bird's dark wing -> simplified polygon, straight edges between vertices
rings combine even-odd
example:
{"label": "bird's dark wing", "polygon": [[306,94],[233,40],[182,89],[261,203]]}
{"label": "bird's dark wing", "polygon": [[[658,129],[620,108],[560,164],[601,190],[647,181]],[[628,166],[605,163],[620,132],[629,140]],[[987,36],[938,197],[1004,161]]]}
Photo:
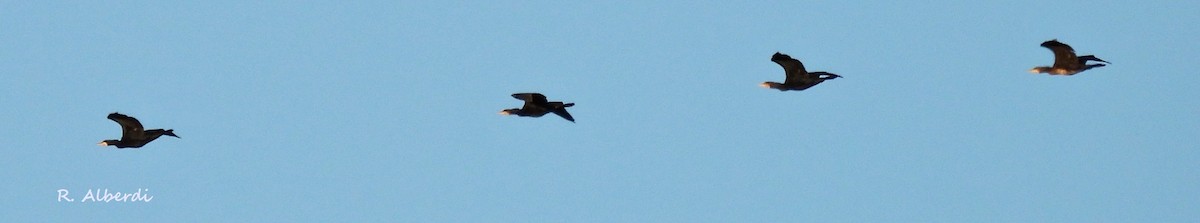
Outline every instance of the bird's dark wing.
{"label": "bird's dark wing", "polygon": [[1079,61],[1077,57],[1073,48],[1066,44],[1059,42],[1056,40],[1051,40],[1042,43],[1041,46],[1050,49],[1053,53],[1055,57],[1055,61],[1052,67],[1058,67],[1067,68],[1076,67],[1079,65]]}
{"label": "bird's dark wing", "polygon": [[785,84],[790,83],[800,82],[807,77],[807,72],[804,66],[800,61],[793,58],[785,54],[784,54],[778,52],[773,55],[771,60],[776,63],[780,65],[785,71],[786,78],[784,82]]}
{"label": "bird's dark wing", "polygon": [[132,117],[125,115],[117,113],[112,113],[107,116],[107,118],[116,122],[122,127],[122,141],[133,139],[141,139],[144,133],[142,124],[136,119]]}
{"label": "bird's dark wing", "polygon": [[516,93],[511,96],[517,99],[522,100],[528,103],[544,104],[548,103],[548,102],[547,98],[543,95],[539,93]]}
{"label": "bird's dark wing", "polygon": [[547,109],[548,101],[545,96],[539,93],[516,93],[511,96],[525,102],[521,110],[531,111],[529,112],[537,111],[541,111],[543,112]]}
{"label": "bird's dark wing", "polygon": [[568,107],[575,105],[572,103],[563,104],[562,102],[550,102],[550,105],[552,108],[551,112],[569,121],[574,122],[575,122],[574,118],[569,114],[565,108]]}

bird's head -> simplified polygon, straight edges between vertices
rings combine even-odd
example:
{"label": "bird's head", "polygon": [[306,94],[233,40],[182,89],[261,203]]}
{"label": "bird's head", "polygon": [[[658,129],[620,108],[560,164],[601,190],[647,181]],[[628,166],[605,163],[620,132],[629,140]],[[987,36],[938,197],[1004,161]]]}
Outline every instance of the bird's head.
{"label": "bird's head", "polygon": [[1049,67],[1042,66],[1038,67],[1035,67],[1030,70],[1029,71],[1029,72],[1034,74],[1045,73],[1050,73],[1051,68]]}
{"label": "bird's head", "polygon": [[782,90],[782,84],[777,82],[773,82],[767,81],[769,82],[763,82],[760,86],[765,88],[776,89]]}
{"label": "bird's head", "polygon": [[120,142],[118,141],[120,140],[115,140],[109,139],[111,140],[104,140],[98,143],[97,145],[102,146],[109,146],[114,145]]}
{"label": "bird's head", "polygon": [[505,109],[499,112],[499,114],[504,115],[512,115],[518,112],[519,110],[520,109],[513,108],[511,109]]}

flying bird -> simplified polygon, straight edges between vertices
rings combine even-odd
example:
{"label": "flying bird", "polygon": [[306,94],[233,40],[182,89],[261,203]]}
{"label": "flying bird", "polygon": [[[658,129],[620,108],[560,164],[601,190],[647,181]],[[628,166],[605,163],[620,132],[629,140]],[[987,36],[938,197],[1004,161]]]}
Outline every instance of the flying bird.
{"label": "flying bird", "polygon": [[116,122],[122,127],[122,135],[120,140],[111,139],[102,141],[97,145],[104,146],[115,146],[118,148],[139,148],[156,139],[163,135],[180,138],[173,133],[173,129],[155,129],[145,130],[140,122],[134,118],[123,114],[115,113],[110,113],[107,118]]}
{"label": "flying bird", "polygon": [[798,60],[794,59],[788,55],[777,52],[772,56],[771,60],[781,66],[785,71],[786,77],[784,83],[772,82],[763,82],[760,86],[781,91],[786,91],[790,90],[801,91],[814,86],[824,81],[842,77],[839,75],[821,71],[815,72],[807,72],[803,64]]}
{"label": "flying bird", "polygon": [[[1110,63],[1098,58],[1093,55],[1076,56],[1075,51],[1068,45],[1060,42],[1055,39],[1043,42],[1041,46],[1049,49],[1053,52],[1055,59],[1054,63],[1051,67],[1041,66],[1033,68],[1029,71],[1034,74],[1043,73],[1047,73],[1051,75],[1073,75],[1093,68],[1105,66]],[[1095,61],[1104,63],[1106,64],[1086,64],[1087,61]]]}
{"label": "flying bird", "polygon": [[513,98],[525,101],[523,107],[502,110],[499,114],[506,115],[515,115],[523,117],[540,117],[548,113],[553,113],[571,122],[575,122],[574,118],[567,112],[566,108],[574,106],[574,103],[552,102],[548,101],[546,97],[539,93],[517,93],[512,95]]}

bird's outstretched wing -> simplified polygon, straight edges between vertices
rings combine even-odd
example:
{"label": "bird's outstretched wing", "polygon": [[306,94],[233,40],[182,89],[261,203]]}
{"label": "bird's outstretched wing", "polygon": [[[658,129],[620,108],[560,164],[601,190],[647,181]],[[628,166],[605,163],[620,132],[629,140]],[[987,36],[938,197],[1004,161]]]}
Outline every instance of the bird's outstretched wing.
{"label": "bird's outstretched wing", "polygon": [[1071,68],[1079,66],[1079,61],[1077,57],[1073,48],[1066,44],[1060,42],[1055,39],[1053,40],[1046,41],[1041,44],[1041,46],[1050,49],[1053,53],[1055,57],[1055,61],[1053,67]]}
{"label": "bird's outstretched wing", "polygon": [[113,112],[115,113],[108,114],[107,118],[116,122],[122,127],[122,141],[133,139],[139,139],[143,136],[144,132],[143,131],[144,129],[141,123],[136,119],[132,117],[122,114]]}
{"label": "bird's outstretched wing", "polygon": [[525,102],[522,109],[546,109],[542,107],[544,107],[548,102],[547,98],[543,95],[539,93],[517,93],[512,95],[512,97],[521,100]]}
{"label": "bird's outstretched wing", "polygon": [[808,74],[804,66],[800,61],[793,58],[788,55],[777,52],[773,55],[771,60],[776,63],[780,65],[785,71],[786,77],[784,83],[786,84],[800,82],[804,81]]}
{"label": "bird's outstretched wing", "polygon": [[543,95],[539,93],[517,93],[512,95],[514,98],[528,102],[541,104],[545,104],[548,102],[546,97]]}

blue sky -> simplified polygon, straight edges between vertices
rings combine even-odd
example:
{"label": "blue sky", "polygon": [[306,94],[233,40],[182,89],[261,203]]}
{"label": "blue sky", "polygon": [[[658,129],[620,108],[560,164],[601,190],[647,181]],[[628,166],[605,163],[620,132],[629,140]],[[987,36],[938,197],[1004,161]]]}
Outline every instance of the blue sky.
{"label": "blue sky", "polygon": [[[1196,101],[1200,52],[1200,3],[1183,1],[838,2],[595,2],[219,1],[179,2],[154,1],[10,1],[0,3],[0,118],[4,152],[0,159],[3,216],[13,222],[124,221],[453,222],[1194,222],[1200,220],[1200,102]],[[1037,44],[1055,37],[1083,54],[1094,54],[1113,64],[1068,77],[1028,74],[1027,69],[1052,63],[1052,54]],[[783,71],[768,59],[777,50],[799,59],[809,68],[844,75],[803,92],[781,92],[757,87],[763,81],[782,81]],[[173,128],[182,139],[161,138],[138,150],[95,146],[101,140],[119,137],[119,126],[104,117],[114,111],[139,118],[147,128]],[[554,100],[578,103],[570,109],[577,124],[550,115],[538,119],[497,115],[500,110],[521,105],[508,94],[539,91]],[[149,203],[85,203],[56,201],[58,188],[77,193],[104,188],[125,193],[147,188],[154,197]]]}

